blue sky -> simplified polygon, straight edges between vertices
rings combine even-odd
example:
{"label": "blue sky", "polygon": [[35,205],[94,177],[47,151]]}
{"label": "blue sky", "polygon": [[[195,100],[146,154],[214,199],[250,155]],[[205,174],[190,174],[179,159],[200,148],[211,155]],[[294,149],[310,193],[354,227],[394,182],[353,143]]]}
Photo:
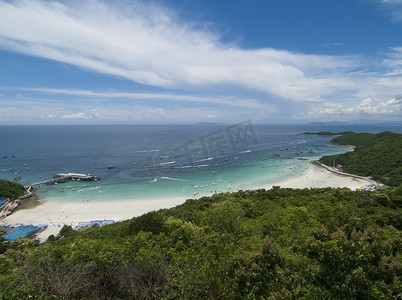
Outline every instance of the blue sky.
{"label": "blue sky", "polygon": [[302,123],[314,121],[343,121],[366,120],[402,121],[402,0],[340,0],[334,1],[312,0],[299,1],[281,0],[169,0],[139,1],[135,0],[113,1],[38,1],[34,0],[16,1],[0,1],[0,124],[188,123],[201,122],[236,122],[249,119],[257,123]]}

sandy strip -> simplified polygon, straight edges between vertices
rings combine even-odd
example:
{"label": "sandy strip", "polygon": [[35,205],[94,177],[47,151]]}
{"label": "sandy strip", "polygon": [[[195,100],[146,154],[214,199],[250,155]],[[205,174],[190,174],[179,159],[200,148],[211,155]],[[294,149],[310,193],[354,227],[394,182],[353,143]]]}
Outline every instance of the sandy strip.
{"label": "sandy strip", "polygon": [[273,186],[279,186],[285,188],[320,188],[331,187],[335,188],[340,187],[346,187],[352,190],[366,186],[372,184],[372,182],[368,180],[350,177],[351,176],[336,174],[325,169],[312,163],[310,163],[307,168],[302,175],[283,181],[273,184],[265,186],[264,188],[269,189]]}
{"label": "sandy strip", "polygon": [[[48,199],[40,205],[33,208],[21,209],[16,212],[2,221],[8,223],[39,224],[57,225],[64,224],[75,226],[80,222],[87,222],[93,220],[100,220],[109,219],[117,221],[129,219],[133,217],[138,216],[150,211],[165,208],[170,208],[180,204],[184,203],[185,199],[181,197],[173,198],[165,198],[141,200],[116,200],[107,202],[101,201],[66,203]],[[365,180],[335,174],[321,167],[308,162],[306,170],[302,174],[290,179],[280,182],[260,187],[270,189],[274,185],[282,187],[297,188],[347,187],[351,189],[355,189],[371,183]]]}
{"label": "sandy strip", "polygon": [[34,224],[32,225],[43,224],[54,225],[65,224],[75,226],[80,222],[87,222],[93,220],[112,220],[119,221],[129,219],[133,217],[138,216],[150,211],[165,208],[169,208],[183,203],[186,199],[174,198],[165,198],[161,199],[133,200],[125,200],[109,202],[101,201],[67,203],[56,201],[52,201],[52,199],[48,199],[40,205],[30,209],[21,209],[1,221],[3,222],[12,223]]}

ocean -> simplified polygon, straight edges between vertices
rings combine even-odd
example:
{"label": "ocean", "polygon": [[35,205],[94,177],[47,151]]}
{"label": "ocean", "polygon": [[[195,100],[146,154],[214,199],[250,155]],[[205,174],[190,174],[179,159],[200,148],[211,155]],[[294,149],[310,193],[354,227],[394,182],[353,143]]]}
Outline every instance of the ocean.
{"label": "ocean", "polygon": [[16,181],[24,185],[32,184],[53,178],[54,174],[64,172],[91,174],[101,178],[99,181],[83,182],[73,181],[55,185],[41,185],[36,188],[37,195],[44,200],[75,202],[73,201],[102,201],[148,199],[168,197],[194,198],[221,192],[236,191],[267,186],[300,175],[307,167],[310,159],[316,159],[324,155],[346,152],[348,148],[327,143],[332,137],[299,134],[303,132],[332,131],[379,132],[387,130],[402,132],[402,126],[337,124],[337,125],[314,124],[306,125],[260,125],[247,121],[227,125],[217,124],[177,125],[110,125],[0,126],[0,178],[10,180],[21,178]]}

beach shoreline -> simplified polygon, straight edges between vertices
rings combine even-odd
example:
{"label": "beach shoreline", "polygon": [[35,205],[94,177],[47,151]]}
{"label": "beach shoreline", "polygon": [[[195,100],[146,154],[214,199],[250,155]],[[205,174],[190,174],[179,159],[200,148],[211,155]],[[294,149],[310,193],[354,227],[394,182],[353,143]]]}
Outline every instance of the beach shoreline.
{"label": "beach shoreline", "polygon": [[[130,199],[107,201],[99,201],[67,202],[53,201],[49,198],[42,202],[40,199],[28,200],[32,202],[22,206],[11,215],[1,221],[9,223],[36,224],[46,224],[54,226],[58,226],[69,225],[73,227],[77,226],[81,222],[88,222],[94,220],[105,220],[124,221],[151,211],[177,206],[185,202],[187,198],[178,196],[172,197],[145,199]],[[273,184],[251,187],[255,189],[261,188],[270,189],[274,186],[279,186],[283,188],[322,188],[327,187],[340,188],[345,187],[353,190],[365,186],[371,182],[366,179],[351,177],[346,174],[338,174],[331,172],[323,167],[314,164],[310,161],[307,168],[300,174],[292,178],[288,179]]]}
{"label": "beach shoreline", "polygon": [[275,184],[271,184],[263,187],[264,188],[269,189],[275,186],[279,186],[283,188],[294,188],[298,189],[307,188],[324,188],[328,187],[333,188],[347,188],[354,190],[361,188],[374,182],[372,180],[351,174],[339,172],[335,172],[325,167],[321,164],[314,160],[311,160],[309,165],[307,169],[301,174],[299,176],[284,180]]}
{"label": "beach shoreline", "polygon": [[72,202],[66,202],[54,201],[51,199],[47,199],[37,206],[29,208],[22,208],[16,211],[11,215],[3,219],[2,222],[9,223],[36,224],[61,225],[69,225],[73,227],[77,226],[81,222],[88,222],[94,220],[106,220],[123,221],[141,215],[150,211],[168,208],[181,204],[186,200],[179,197],[168,197],[166,198],[160,198],[141,200],[119,200],[107,202],[105,201]]}

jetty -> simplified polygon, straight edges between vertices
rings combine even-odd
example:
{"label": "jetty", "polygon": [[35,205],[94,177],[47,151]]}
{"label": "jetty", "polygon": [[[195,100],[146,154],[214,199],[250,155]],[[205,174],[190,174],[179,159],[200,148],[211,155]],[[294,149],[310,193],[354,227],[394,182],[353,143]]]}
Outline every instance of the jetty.
{"label": "jetty", "polygon": [[12,214],[25,199],[35,196],[34,187],[44,184],[50,185],[55,184],[68,182],[69,180],[78,181],[97,181],[102,178],[89,174],[71,173],[56,173],[52,179],[46,180],[39,182],[30,184],[25,187],[25,191],[24,195],[20,197],[13,201],[8,200],[0,206],[0,220]]}
{"label": "jetty", "polygon": [[100,177],[95,176],[91,174],[70,173],[58,173],[54,175],[52,179],[46,180],[39,182],[31,184],[29,185],[32,186],[38,186],[44,184],[50,185],[55,184],[68,182],[69,180],[78,181],[97,181],[101,179]]}
{"label": "jetty", "polygon": [[15,211],[16,211],[19,206],[22,202],[24,200],[31,197],[35,196],[33,189],[33,188],[30,184],[29,186],[25,188],[25,190],[24,194],[13,201],[11,201],[7,198],[5,203],[3,203],[0,207],[0,219],[2,219],[10,215]]}
{"label": "jetty", "polygon": [[65,178],[69,180],[86,181],[96,181],[100,179],[99,177],[89,174],[71,173],[59,173],[57,174],[53,175],[54,179],[61,178]]}

